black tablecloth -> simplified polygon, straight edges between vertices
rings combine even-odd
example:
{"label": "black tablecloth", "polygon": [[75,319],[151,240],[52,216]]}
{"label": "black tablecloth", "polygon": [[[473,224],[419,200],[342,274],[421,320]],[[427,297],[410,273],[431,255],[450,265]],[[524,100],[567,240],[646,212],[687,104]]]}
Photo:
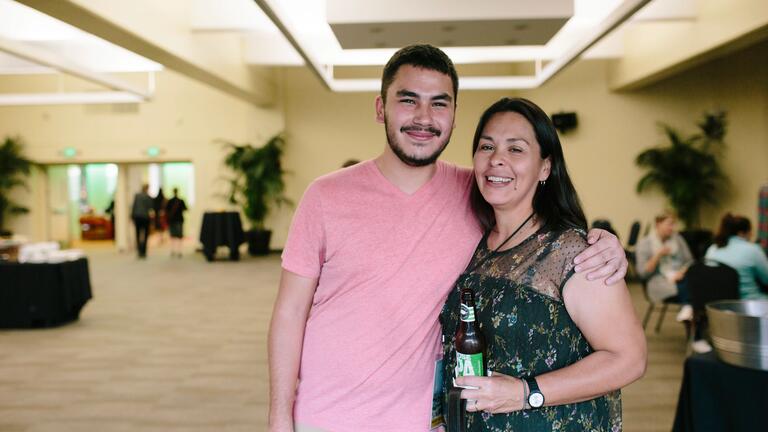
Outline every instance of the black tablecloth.
{"label": "black tablecloth", "polygon": [[0,263],[0,328],[22,328],[54,326],[78,319],[80,310],[92,296],[87,258],[82,258],[74,261],[53,264],[45,263]]}
{"label": "black tablecloth", "polygon": [[768,430],[768,372],[732,366],[718,360],[714,351],[706,354],[696,354],[688,358],[685,363],[684,375],[674,424],[673,432],[718,432],[763,431]]}
{"label": "black tablecloth", "polygon": [[235,260],[239,260],[239,247],[244,241],[244,236],[240,216],[238,212],[204,212],[200,236],[200,240],[203,246],[203,252],[206,258],[210,261],[215,257],[216,249],[220,246],[227,246],[230,250],[230,259]]}

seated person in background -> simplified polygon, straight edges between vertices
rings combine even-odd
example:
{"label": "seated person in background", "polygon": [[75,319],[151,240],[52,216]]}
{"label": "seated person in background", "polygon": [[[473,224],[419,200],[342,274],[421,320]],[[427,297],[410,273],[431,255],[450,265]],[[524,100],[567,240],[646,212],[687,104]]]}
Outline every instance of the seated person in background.
{"label": "seated person in background", "polygon": [[684,239],[677,233],[677,217],[672,213],[668,211],[656,216],[654,229],[637,243],[636,250],[636,268],[639,276],[646,281],[648,297],[654,302],[660,302],[670,297],[677,296],[679,301],[683,306],[677,316],[678,322],[692,319],[693,311],[689,303],[685,274],[688,268],[693,263],[693,257]]}
{"label": "seated person in background", "polygon": [[728,213],[722,218],[719,229],[715,237],[715,244],[711,245],[706,253],[705,258],[725,264],[735,269],[739,275],[739,294],[742,299],[768,299],[768,295],[760,291],[758,282],[764,285],[768,284],[768,259],[760,246],[749,241],[751,234],[751,222],[745,217]]}
{"label": "seated person in background", "polygon": [[345,168],[358,164],[360,161],[356,159],[349,159],[342,164],[342,168]]}

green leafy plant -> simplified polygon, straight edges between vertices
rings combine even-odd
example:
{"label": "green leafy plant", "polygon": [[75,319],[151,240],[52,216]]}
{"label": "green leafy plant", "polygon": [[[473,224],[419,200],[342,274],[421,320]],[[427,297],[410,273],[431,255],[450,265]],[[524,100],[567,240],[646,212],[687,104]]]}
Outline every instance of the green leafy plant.
{"label": "green leafy plant", "polygon": [[273,205],[293,204],[284,194],[285,185],[283,178],[285,172],[282,168],[281,162],[285,141],[283,135],[279,134],[272,137],[262,147],[255,147],[250,144],[236,144],[225,141],[228,151],[224,164],[235,172],[235,176],[229,180],[230,190],[228,198],[230,203],[240,205],[246,218],[254,229],[264,230],[264,222]]}
{"label": "green leafy plant", "polygon": [[661,190],[668,200],[669,204],[676,212],[688,228],[699,227],[701,209],[706,205],[717,205],[721,196],[728,190],[728,179],[720,164],[720,158],[725,150],[724,139],[727,127],[726,114],[722,112],[704,113],[703,119],[697,124],[699,132],[687,137],[666,124],[659,124],[668,141],[668,144],[651,148],[640,153],[636,158],[635,163],[646,171],[637,184],[637,192],[641,193],[654,188]]}
{"label": "green leafy plant", "polygon": [[23,144],[21,138],[17,137],[5,137],[0,148],[0,232],[5,232],[6,215],[14,215],[28,213],[28,209],[11,200],[10,195],[11,190],[17,187],[21,187],[28,188],[26,182],[26,177],[29,175],[34,163],[23,156]]}

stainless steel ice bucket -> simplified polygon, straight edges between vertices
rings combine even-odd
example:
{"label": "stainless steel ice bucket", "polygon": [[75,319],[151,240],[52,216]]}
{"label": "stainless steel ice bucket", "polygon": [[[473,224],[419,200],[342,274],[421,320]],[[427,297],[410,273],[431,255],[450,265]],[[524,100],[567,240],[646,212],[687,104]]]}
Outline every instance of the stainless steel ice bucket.
{"label": "stainless steel ice bucket", "polygon": [[755,369],[768,370],[768,300],[729,300],[709,303],[706,307],[710,325],[710,332],[715,350],[719,358],[723,361],[730,364]]}

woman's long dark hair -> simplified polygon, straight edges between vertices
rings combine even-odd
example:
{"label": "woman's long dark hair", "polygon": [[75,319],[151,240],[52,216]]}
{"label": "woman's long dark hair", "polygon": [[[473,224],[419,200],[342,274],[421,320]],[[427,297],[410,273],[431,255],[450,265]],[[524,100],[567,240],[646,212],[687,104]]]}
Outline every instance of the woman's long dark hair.
{"label": "woman's long dark hair", "polygon": [[751,231],[751,222],[745,217],[737,215],[732,215],[731,213],[727,213],[722,219],[717,233],[714,239],[716,245],[721,248],[726,246],[730,237],[741,233],[745,233]]}
{"label": "woman's long dark hair", "polygon": [[[544,185],[539,183],[533,199],[533,210],[546,229],[558,231],[570,228],[587,230],[587,222],[577,194],[568,174],[560,141],[550,118],[534,102],[521,98],[502,98],[487,109],[482,115],[477,126],[473,141],[472,150],[473,157],[477,150],[481,136],[486,125],[495,114],[513,112],[520,114],[531,124],[540,147],[542,159],[550,158],[551,164],[550,174]],[[474,181],[470,195],[471,205],[480,223],[486,231],[496,224],[493,208],[482,196],[476,182]]]}

